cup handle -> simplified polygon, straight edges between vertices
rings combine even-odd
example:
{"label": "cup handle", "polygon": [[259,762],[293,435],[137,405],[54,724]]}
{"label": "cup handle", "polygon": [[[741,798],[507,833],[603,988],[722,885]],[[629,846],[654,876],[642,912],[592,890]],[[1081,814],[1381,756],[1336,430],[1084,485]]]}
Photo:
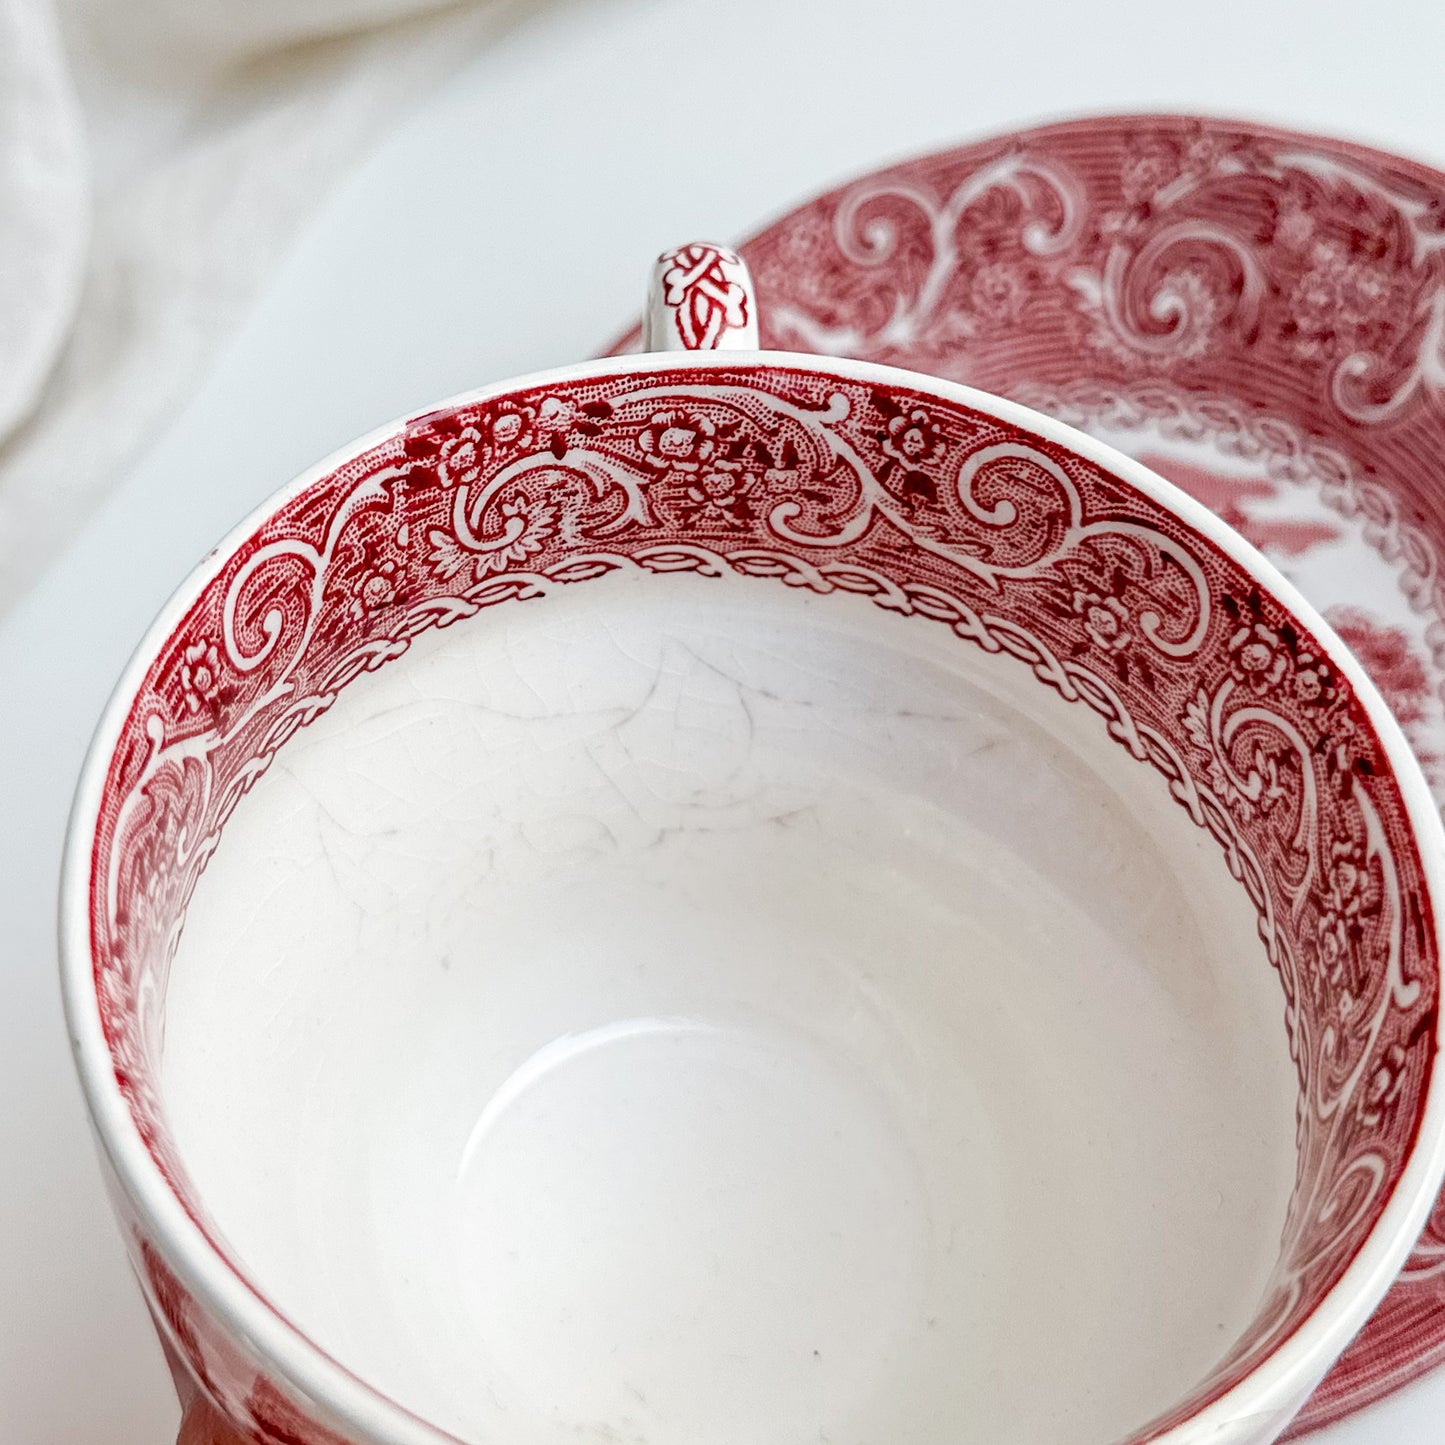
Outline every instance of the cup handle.
{"label": "cup handle", "polygon": [[757,350],[759,346],[756,297],[748,266],[735,251],[711,242],[695,242],[662,253],[654,264],[643,325],[643,346],[645,351]]}

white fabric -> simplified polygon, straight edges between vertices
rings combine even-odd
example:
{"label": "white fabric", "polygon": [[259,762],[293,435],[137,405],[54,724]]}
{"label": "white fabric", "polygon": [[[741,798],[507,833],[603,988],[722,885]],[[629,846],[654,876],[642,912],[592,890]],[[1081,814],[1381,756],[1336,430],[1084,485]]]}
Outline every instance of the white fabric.
{"label": "white fabric", "polygon": [[433,0],[54,0],[0,0],[0,612],[16,598],[135,451],[169,419],[327,184],[397,109],[444,79],[529,0],[489,0],[446,6]]}
{"label": "white fabric", "polygon": [[28,0],[0,0],[0,436],[31,410],[72,319],[79,296],[88,227],[87,167],[79,108],[65,66],[60,37],[51,13]]}

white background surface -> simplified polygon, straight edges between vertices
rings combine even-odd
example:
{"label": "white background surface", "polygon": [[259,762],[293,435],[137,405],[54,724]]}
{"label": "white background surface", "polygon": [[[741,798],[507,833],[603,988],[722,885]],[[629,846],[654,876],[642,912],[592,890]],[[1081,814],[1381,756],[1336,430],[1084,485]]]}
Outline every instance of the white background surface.
{"label": "white background surface", "polygon": [[[0,1216],[0,1441],[5,1445],[170,1445],[176,1418],[167,1378],[105,1205],[64,1043],[53,959],[54,886],[69,792],[93,721],[131,645],[186,568],[243,513],[316,457],[382,421],[462,388],[595,352],[635,310],[648,260],[660,247],[698,234],[738,238],[810,192],[891,158],[1082,110],[1197,109],[1355,136],[1445,166],[1445,9],[1435,0],[1374,4],[1272,0],[1227,12],[1131,0],[1104,6],[1041,0],[964,4],[954,0],[734,0],[567,0],[528,19],[427,102],[329,200],[198,394],[33,593],[0,626]],[[1445,1413],[1445,1374],[1317,1438],[1324,1445],[1436,1445]]]}

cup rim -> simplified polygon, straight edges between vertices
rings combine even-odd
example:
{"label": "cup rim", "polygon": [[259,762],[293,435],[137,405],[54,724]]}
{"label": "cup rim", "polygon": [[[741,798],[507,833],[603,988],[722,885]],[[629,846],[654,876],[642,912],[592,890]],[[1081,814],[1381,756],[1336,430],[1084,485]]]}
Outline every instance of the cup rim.
{"label": "cup rim", "polygon": [[[400,1445],[461,1445],[455,1436],[425,1420],[351,1371],[284,1316],[210,1241],[153,1159],[121,1093],[101,1024],[90,932],[90,881],[95,833],[109,767],[138,686],[173,630],[242,544],[276,511],[350,461],[431,414],[547,386],[676,370],[700,372],[781,367],[829,378],[914,390],[997,417],[1069,450],[1114,475],[1168,511],[1223,552],[1309,628],[1359,700],[1390,765],[1415,842],[1429,895],[1439,971],[1445,975],[1445,826],[1414,753],[1376,686],[1322,615],[1268,559],[1199,501],[1126,454],[1045,414],[977,389],[906,369],[850,359],[770,351],[668,351],[620,355],[507,378],[404,415],[343,446],[289,481],[248,512],[181,581],[137,643],[104,707],[82,765],[67,825],[59,893],[59,943],[62,996],[72,1051],[98,1144],[143,1226],[187,1290],[224,1327],[249,1339],[273,1373],[363,1441]],[[1379,1216],[1346,1268],[1306,1318],[1231,1388],[1174,1425],[1145,1438],[1152,1445],[1204,1445],[1230,1424],[1296,1409],[1388,1291],[1423,1228],[1445,1173],[1445,1070],[1439,1065],[1445,1022],[1445,1007],[1437,1011],[1434,1061],[1423,1107],[1403,1170]]]}

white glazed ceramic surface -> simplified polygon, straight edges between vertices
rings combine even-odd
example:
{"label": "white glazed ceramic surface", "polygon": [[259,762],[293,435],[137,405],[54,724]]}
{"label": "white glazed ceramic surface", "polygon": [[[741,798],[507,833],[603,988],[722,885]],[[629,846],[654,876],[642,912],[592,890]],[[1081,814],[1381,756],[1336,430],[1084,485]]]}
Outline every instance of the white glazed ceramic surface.
{"label": "white glazed ceramic surface", "polygon": [[[1421,1223],[1441,1170],[1435,1055],[1439,822],[1404,740],[1347,652],[1274,571],[1197,505],[1097,442],[990,397],[873,366],[747,353],[599,364],[464,399],[377,436],[300,481],[217,552],[178,597],[122,683],[81,786],[64,913],[68,985],[82,1068],[154,1310],[187,1380],[259,1443],[729,1439],[966,1441],[1271,1440],[1379,1297]],[[735,257],[698,245],[665,257],[654,333],[709,347],[756,324]]]}
{"label": "white glazed ceramic surface", "polygon": [[[1445,371],[1439,362],[1445,317],[1445,181],[1437,170],[1339,140],[1193,115],[1099,116],[1012,133],[887,166],[798,205],[743,245],[761,285],[764,343],[889,362],[995,391],[1084,429],[1165,474],[1257,545],[1336,627],[1388,700],[1441,804],[1445,804],[1445,614],[1441,459],[1445,454]],[[1320,1427],[1417,1378],[1445,1357],[1445,1201],[1440,1201],[1392,1291],[1301,1413],[1292,1433]]]}
{"label": "white glazed ceramic surface", "polygon": [[464,1439],[558,1442],[619,1432],[651,1440],[1010,1441],[1114,1439],[1161,1411],[1206,1373],[1252,1315],[1273,1266],[1293,1175],[1293,1073],[1280,1039],[1278,985],[1267,969],[1234,966],[1259,952],[1253,913],[1211,842],[1090,719],[1010,666],[867,603],[685,577],[603,582],[418,640],[405,661],[364,679],[286,750],[234,819],[193,900],[168,995],[163,1092],[179,1152],[219,1229],[280,1310],[364,1378]]}

